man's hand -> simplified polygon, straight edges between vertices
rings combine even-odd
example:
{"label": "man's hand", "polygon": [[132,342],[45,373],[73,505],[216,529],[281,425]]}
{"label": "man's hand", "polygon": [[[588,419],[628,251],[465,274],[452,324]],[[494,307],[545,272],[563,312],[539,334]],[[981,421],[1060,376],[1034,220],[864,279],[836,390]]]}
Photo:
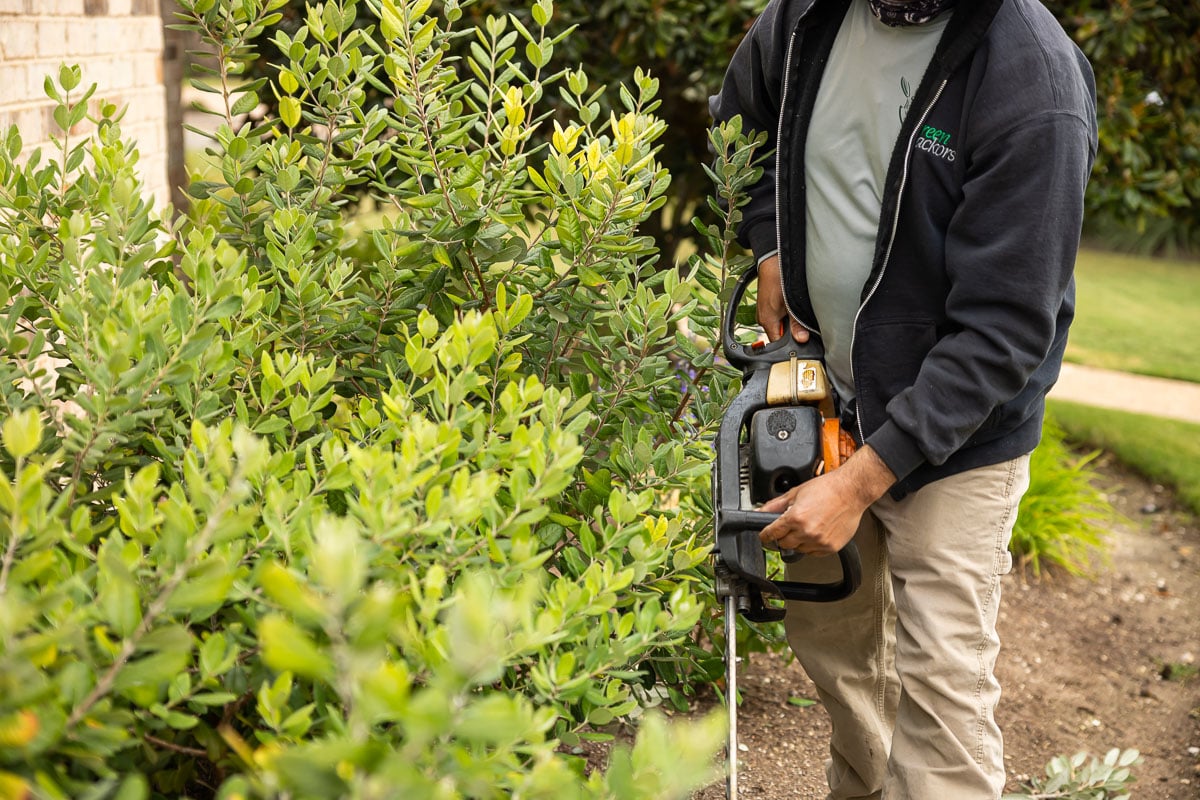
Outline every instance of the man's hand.
{"label": "man's hand", "polygon": [[782,515],[763,530],[759,537],[764,544],[775,543],[780,549],[790,549],[808,555],[832,555],[842,549],[854,536],[862,516],[870,505],[887,491],[897,479],[869,445],[860,449],[838,469],[805,482],[786,493],[763,504],[759,510]]}
{"label": "man's hand", "polygon": [[[789,320],[789,314],[784,300],[782,279],[780,273],[780,261],[777,254],[763,260],[758,269],[757,292],[757,320],[771,342],[784,336],[785,325]],[[810,333],[795,320],[790,320],[793,336],[799,343],[807,342]]]}

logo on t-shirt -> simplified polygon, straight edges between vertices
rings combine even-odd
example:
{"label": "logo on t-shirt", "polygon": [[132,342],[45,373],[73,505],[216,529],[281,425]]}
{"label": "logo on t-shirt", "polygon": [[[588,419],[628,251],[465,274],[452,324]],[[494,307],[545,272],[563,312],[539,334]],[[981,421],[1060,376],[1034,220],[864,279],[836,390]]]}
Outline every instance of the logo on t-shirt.
{"label": "logo on t-shirt", "polygon": [[954,162],[957,152],[951,148],[951,134],[931,125],[925,125],[915,143],[915,147],[931,154],[948,162]]}
{"label": "logo on t-shirt", "polygon": [[912,95],[911,86],[906,77],[901,76],[900,81],[900,89],[905,99],[903,104],[898,108],[899,119],[902,125],[907,114],[912,102]]}

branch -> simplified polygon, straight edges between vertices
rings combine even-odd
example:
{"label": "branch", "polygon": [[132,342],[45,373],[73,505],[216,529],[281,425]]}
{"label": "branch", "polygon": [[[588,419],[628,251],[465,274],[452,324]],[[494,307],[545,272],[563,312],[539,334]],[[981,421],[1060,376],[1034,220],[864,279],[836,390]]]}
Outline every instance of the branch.
{"label": "branch", "polygon": [[185,579],[196,557],[208,547],[215,535],[222,519],[232,504],[232,497],[245,479],[235,473],[234,479],[200,532],[192,541],[192,546],[186,558],[178,564],[155,600],[147,610],[140,624],[131,637],[125,640],[118,656],[93,689],[72,712],[65,724],[66,731],[74,728],[95,704],[111,691],[118,675],[133,655],[142,639],[148,634],[157,620],[165,611],[172,594]]}

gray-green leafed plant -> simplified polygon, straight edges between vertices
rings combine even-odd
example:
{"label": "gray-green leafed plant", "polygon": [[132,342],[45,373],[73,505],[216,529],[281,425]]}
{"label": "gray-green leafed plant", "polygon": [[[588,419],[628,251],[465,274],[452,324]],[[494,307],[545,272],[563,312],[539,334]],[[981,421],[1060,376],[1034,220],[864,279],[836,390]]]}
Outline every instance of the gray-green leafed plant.
{"label": "gray-green leafed plant", "polygon": [[[602,118],[585,72],[545,73],[556,43],[549,0],[533,6],[534,29],[505,16],[464,27],[457,2],[369,1],[381,36],[365,37],[349,25],[363,4],[345,0],[312,5],[303,29],[270,42],[286,59],[272,81],[243,77],[280,0],[184,0],[179,17],[217,53],[209,89],[219,110],[209,149],[216,174],[189,187],[194,203],[186,219],[157,214],[136,175],[138,151],[121,136],[118,109],[91,101],[78,68],[64,67],[46,89],[58,106],[58,153],[24,152],[18,129],[0,133],[0,336],[0,795],[16,797],[175,797],[680,798],[710,778],[720,721],[668,727],[644,706],[683,703],[687,688],[720,672],[706,640],[709,440],[732,382],[712,357],[719,282],[739,264],[725,232],[709,231],[714,248],[683,271],[663,268],[639,225],[668,198],[669,177],[657,164],[656,80],[639,72],[623,93],[624,110]],[[594,770],[575,752],[584,739],[610,740],[624,722],[637,727],[637,739]],[[344,197],[367,186],[381,213],[352,221],[342,214]],[[279,115],[255,126],[244,117],[267,92],[280,98]],[[745,178],[722,159],[723,192]],[[389,97],[368,111],[362,101],[368,84]],[[453,39],[469,42],[469,57],[450,59]],[[69,134],[91,115],[94,134]]]}
{"label": "gray-green leafed plant", "polygon": [[1110,749],[1102,759],[1080,752],[1071,757],[1057,756],[1046,765],[1045,777],[1031,780],[1025,792],[1005,795],[1003,800],[1129,800],[1133,797],[1130,786],[1136,780],[1130,769],[1141,762],[1139,751],[1131,749],[1124,750]]}

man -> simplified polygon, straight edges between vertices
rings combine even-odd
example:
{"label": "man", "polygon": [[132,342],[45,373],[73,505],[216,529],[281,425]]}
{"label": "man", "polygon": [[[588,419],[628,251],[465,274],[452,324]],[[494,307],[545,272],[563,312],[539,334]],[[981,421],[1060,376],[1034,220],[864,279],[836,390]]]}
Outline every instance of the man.
{"label": "man", "polygon": [[[811,555],[833,554],[854,537],[863,556],[864,586],[844,602],[789,605],[786,623],[790,644],[822,697],[834,724],[827,772],[831,799],[978,800],[999,798],[1005,781],[1001,734],[992,715],[1000,693],[993,671],[999,647],[996,629],[1001,576],[1012,567],[1007,548],[1020,498],[1028,485],[1028,455],[1039,440],[1046,392],[1057,378],[1073,311],[1073,267],[1080,231],[1084,189],[1096,149],[1094,83],[1085,58],[1037,0],[772,0],[739,47],[711,109],[718,122],[740,114],[750,130],[767,131],[775,156],[751,192],[739,235],[759,259],[758,320],[772,339],[791,325],[798,339],[820,336],[844,421],[861,446],[843,466],[764,505],[782,516],[762,532],[763,541]],[[814,580],[832,559],[806,559],[788,569],[791,580]]]}

